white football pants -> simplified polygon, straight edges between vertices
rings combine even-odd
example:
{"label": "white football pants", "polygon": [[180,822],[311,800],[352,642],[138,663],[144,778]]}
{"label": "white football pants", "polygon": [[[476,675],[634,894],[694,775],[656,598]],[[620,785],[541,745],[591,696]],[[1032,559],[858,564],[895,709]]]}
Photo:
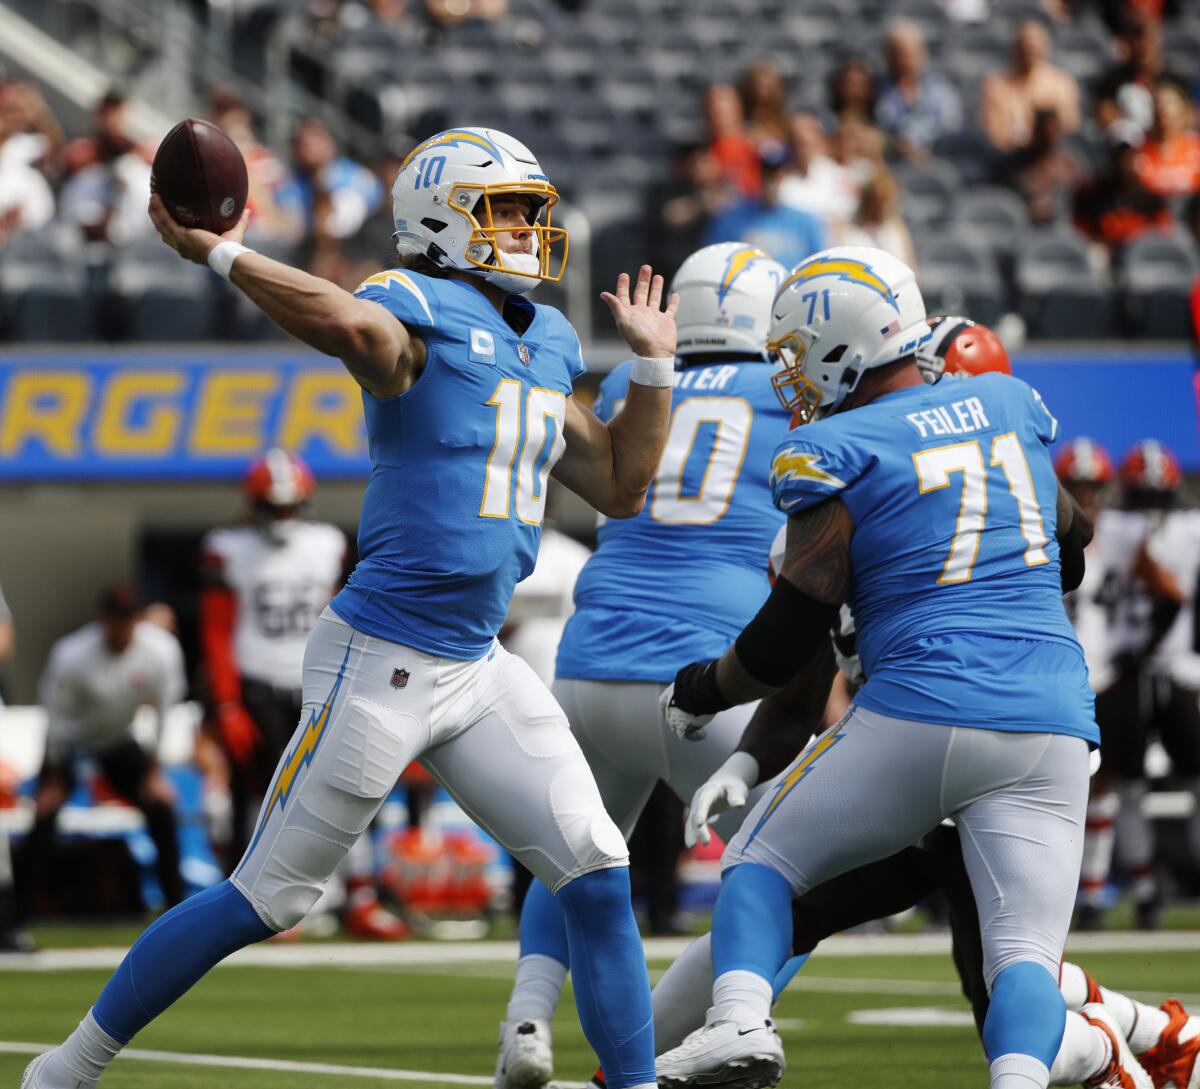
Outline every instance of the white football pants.
{"label": "white football pants", "polygon": [[[720,767],[737,746],[757,704],[742,705],[720,713],[705,727],[706,735],[701,741],[680,741],[663,721],[658,702],[664,686],[651,682],[618,682],[560,679],[552,687],[595,778],[604,806],[627,839],[658,780],[662,779],[685,805],[689,805],[695,791]],[[766,787],[760,786],[750,793],[746,807],[724,813],[714,823],[715,830],[727,843]]]}
{"label": "white football pants", "polygon": [[1015,960],[1035,960],[1056,978],[1078,886],[1089,779],[1089,752],[1084,740],[1059,734],[1007,732],[906,721],[853,707],[843,720],[825,732],[774,782],[722,856],[724,868],[749,860],[773,868],[788,880],[797,896],[848,870],[888,856],[910,844],[949,817],[955,821],[979,913],[985,977],[989,990],[997,973]]}
{"label": "white football pants", "polygon": [[304,658],[302,719],[268,789],[253,840],[232,879],[270,927],[283,931],[298,922],[316,902],[337,865],[368,826],[405,767],[417,757],[468,813],[554,891],[587,872],[628,864],[624,838],[605,811],[592,776],[559,706],[529,666],[497,644],[481,660],[461,661],[438,657],[356,631],[327,608],[309,637]]}

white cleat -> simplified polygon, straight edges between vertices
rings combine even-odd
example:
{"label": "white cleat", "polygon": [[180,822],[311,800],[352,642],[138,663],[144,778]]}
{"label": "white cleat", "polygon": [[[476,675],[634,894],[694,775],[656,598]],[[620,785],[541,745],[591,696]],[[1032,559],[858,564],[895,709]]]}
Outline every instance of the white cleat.
{"label": "white cleat", "polygon": [[549,1022],[543,1020],[503,1021],[500,1027],[500,1037],[494,1089],[543,1089],[550,1084],[553,1071],[552,1039]]}
{"label": "white cleat", "polygon": [[1154,1082],[1135,1056],[1113,1015],[1100,1003],[1086,1003],[1079,1011],[1084,1018],[1108,1037],[1111,1047],[1110,1061],[1102,1070],[1083,1083],[1085,1089],[1106,1089],[1111,1086],[1117,1089],[1154,1089]]}
{"label": "white cleat", "polygon": [[[20,1089],[52,1089],[45,1077],[45,1069],[58,1048],[55,1047],[37,1056],[28,1064],[23,1073],[20,1084]],[[92,1089],[96,1083],[87,1083],[78,1080],[72,1089]]]}
{"label": "white cleat", "polygon": [[692,1033],[676,1048],[658,1057],[656,1064],[657,1082],[664,1089],[683,1089],[690,1087],[724,1086],[733,1089],[767,1089],[778,1085],[787,1069],[783,1046],[770,1018],[748,1022],[721,1020],[708,1023]]}

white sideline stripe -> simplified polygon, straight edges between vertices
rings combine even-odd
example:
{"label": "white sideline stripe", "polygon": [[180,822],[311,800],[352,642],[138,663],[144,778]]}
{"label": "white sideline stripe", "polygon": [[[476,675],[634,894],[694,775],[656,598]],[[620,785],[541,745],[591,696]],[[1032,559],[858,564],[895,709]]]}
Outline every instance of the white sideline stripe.
{"label": "white sideline stripe", "polygon": [[[131,1048],[121,1052],[118,1058],[186,1065],[346,1076],[384,1080],[479,1086],[490,1086],[494,1084],[494,1077],[464,1075],[382,1068],[364,1067],[244,1057],[182,1053],[167,1051]],[[35,1043],[0,1041],[0,1053],[26,1054],[35,1055],[48,1050],[54,1045]]]}
{"label": "white sideline stripe", "polygon": [[[247,947],[221,963],[235,966],[293,968],[312,967],[373,968],[473,964],[515,964],[519,951],[516,941],[463,942],[416,942],[385,945],[319,943],[288,945],[269,943]],[[1067,959],[1091,953],[1136,952],[1195,952],[1200,949],[1200,931],[1092,932],[1070,936]],[[837,935],[824,941],[813,956],[820,959],[843,956],[886,956],[948,954],[950,947],[949,934],[897,935],[886,934],[856,935]],[[51,971],[114,968],[125,955],[125,948],[101,947],[86,949],[54,949],[32,954],[0,954],[0,971]],[[673,960],[691,943],[689,938],[649,938],[643,943],[649,960]]]}

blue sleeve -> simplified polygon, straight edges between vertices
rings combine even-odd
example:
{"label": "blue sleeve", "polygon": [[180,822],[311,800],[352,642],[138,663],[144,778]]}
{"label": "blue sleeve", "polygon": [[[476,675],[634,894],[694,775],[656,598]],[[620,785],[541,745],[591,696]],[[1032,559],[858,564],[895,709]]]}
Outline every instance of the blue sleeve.
{"label": "blue sleeve", "polygon": [[566,336],[568,340],[567,357],[570,380],[573,385],[587,370],[587,366],[582,354],[582,347],[578,335],[564,316],[563,323],[566,329]]}
{"label": "blue sleeve", "polygon": [[353,292],[357,298],[366,299],[380,304],[414,333],[428,333],[438,327],[438,299],[427,278],[399,269],[392,269],[369,277]]}
{"label": "blue sleeve", "polygon": [[1021,381],[1021,391],[1026,412],[1032,423],[1036,435],[1044,444],[1049,445],[1057,440],[1059,432],[1059,424],[1036,389]]}
{"label": "blue sleeve", "polygon": [[794,432],[779,445],[772,460],[770,481],[773,500],[778,509],[789,515],[800,512],[841,493],[856,480],[862,471],[841,448],[842,444],[827,441],[820,435],[802,436]]}
{"label": "blue sleeve", "polygon": [[627,362],[621,364],[606,376],[600,386],[593,409],[596,416],[607,424],[617,413],[628,392],[632,362]]}

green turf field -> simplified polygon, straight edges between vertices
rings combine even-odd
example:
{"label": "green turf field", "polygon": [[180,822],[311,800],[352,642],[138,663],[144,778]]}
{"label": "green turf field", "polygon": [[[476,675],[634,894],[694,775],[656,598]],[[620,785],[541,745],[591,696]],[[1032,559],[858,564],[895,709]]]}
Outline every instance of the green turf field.
{"label": "green turf field", "polygon": [[[137,1039],[136,1048],[192,1056],[187,1063],[120,1059],[104,1084],[109,1089],[310,1089],[346,1089],[390,1082],[410,1085],[491,1084],[496,1026],[504,1006],[511,965],[501,962],[466,959],[419,965],[378,963],[315,967],[221,967]],[[863,1023],[887,1019],[900,1009],[909,1020],[968,1020],[946,955],[816,956],[776,1009],[792,1067],[783,1085],[884,1089],[985,1086],[986,1070],[973,1028],[964,1023],[926,1025]],[[13,1051],[13,1044],[57,1042],[75,1024],[108,975],[108,970],[15,971],[0,969],[0,1085],[15,1089],[29,1054]],[[1200,992],[1200,936],[1192,950],[1087,953],[1075,957],[1106,983],[1151,998]],[[567,1086],[583,1086],[594,1062],[566,1002],[555,1024],[558,1076]],[[360,1068],[355,1071],[279,1067],[280,1062]],[[233,1060],[214,1067],[212,1056]],[[260,1067],[240,1060],[269,1060]]]}

